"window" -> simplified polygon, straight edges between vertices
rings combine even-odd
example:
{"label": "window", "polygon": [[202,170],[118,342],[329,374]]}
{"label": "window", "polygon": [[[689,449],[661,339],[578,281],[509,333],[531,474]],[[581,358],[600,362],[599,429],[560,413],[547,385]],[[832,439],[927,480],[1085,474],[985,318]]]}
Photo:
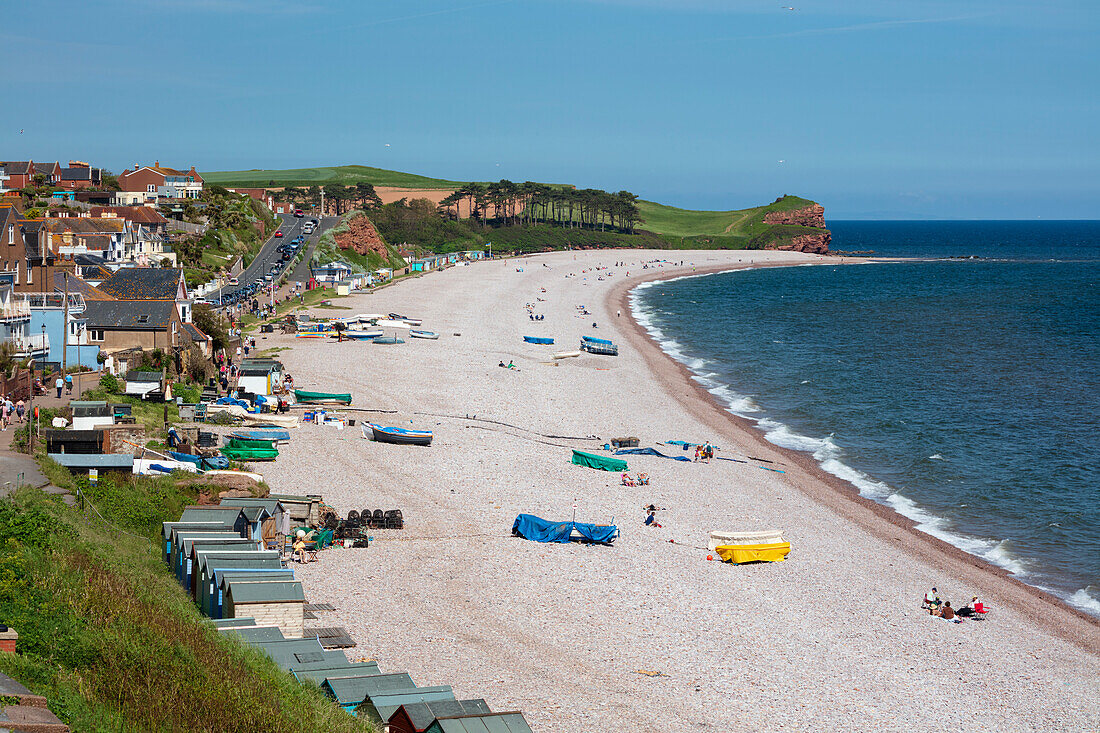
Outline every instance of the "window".
{"label": "window", "polygon": [[155,193],[156,191],[156,185],[154,184],[148,184],[147,187],[147,192],[150,193]]}
{"label": "window", "polygon": [[149,321],[149,316],[147,315],[139,315],[137,319],[138,323],[148,323]]}
{"label": "window", "polygon": [[9,225],[8,234],[8,244],[14,244],[14,225]]}
{"label": "window", "polygon": [[104,339],[104,331],[100,329],[91,329],[88,331],[89,335],[89,340],[95,342],[102,342]]}

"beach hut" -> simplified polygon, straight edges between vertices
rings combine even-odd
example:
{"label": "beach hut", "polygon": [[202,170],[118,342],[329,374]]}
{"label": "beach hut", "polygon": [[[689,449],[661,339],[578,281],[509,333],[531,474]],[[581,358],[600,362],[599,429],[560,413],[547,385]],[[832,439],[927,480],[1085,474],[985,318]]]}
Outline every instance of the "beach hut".
{"label": "beach hut", "polygon": [[266,396],[273,394],[274,390],[277,385],[273,377],[274,369],[272,365],[243,365],[239,371],[238,384],[238,390],[246,393]]}
{"label": "beach hut", "polygon": [[279,629],[273,626],[250,626],[232,628],[225,630],[238,636],[247,643],[252,644],[265,641],[281,641],[286,639]]}
{"label": "beach hut", "polygon": [[187,530],[210,531],[232,531],[232,526],[223,523],[219,521],[209,521],[207,522],[166,522],[162,523],[162,545],[166,564],[171,565],[171,543],[170,541],[172,529],[177,529],[183,531]]}
{"label": "beach hut", "polygon": [[410,703],[401,705],[388,720],[388,733],[423,733],[439,717],[480,714],[492,712],[484,699],[472,699],[470,700],[454,700]]}
{"label": "beach hut", "polygon": [[279,494],[269,494],[269,498],[278,500],[284,507],[289,514],[292,523],[308,525],[317,525],[320,521],[320,506],[322,502],[322,495],[301,495]]}
{"label": "beach hut", "polygon": [[256,626],[254,619],[243,617],[238,618],[222,619],[212,620],[214,627],[220,631],[227,630],[234,628],[243,628]]}
{"label": "beach hut", "polygon": [[330,677],[322,683],[321,688],[349,713],[356,714],[356,709],[368,700],[370,696],[415,691],[417,688],[408,673],[338,677]]}
{"label": "beach hut", "polygon": [[302,638],[304,631],[304,614],[305,596],[300,581],[280,582],[258,582],[250,580],[229,581],[224,594],[224,615],[230,617],[247,616],[255,619],[257,625],[277,626],[287,638]]}
{"label": "beach hut", "polygon": [[[234,581],[278,582],[289,582],[295,580],[293,571],[276,567],[242,569],[238,568],[218,569],[213,569],[211,582],[204,584],[203,589],[204,600],[207,606],[202,609],[210,618],[221,618],[224,614],[224,603],[225,593],[230,583]],[[221,562],[233,565],[238,565],[242,561],[225,559],[212,561],[211,564]]]}
{"label": "beach hut", "polygon": [[241,539],[240,534],[229,530],[181,530],[173,529],[171,537],[172,553],[171,569],[173,573],[181,583],[185,572],[190,573],[188,562],[190,555],[191,545],[184,546],[186,541],[196,538],[203,538],[220,540]]}
{"label": "beach hut", "polygon": [[179,522],[196,522],[219,521],[226,524],[230,524],[241,536],[245,536],[246,529],[248,522],[240,507],[226,506],[188,506],[183,509]]}
{"label": "beach hut", "polygon": [[435,720],[424,733],[533,733],[531,728],[521,713],[517,711],[507,712],[441,717]]}
{"label": "beach hut", "polygon": [[125,394],[136,396],[145,397],[151,393],[162,391],[162,372],[148,372],[135,370],[127,373],[125,377]]}
{"label": "beach hut", "polygon": [[410,691],[397,691],[372,695],[357,708],[356,713],[357,717],[364,717],[379,723],[386,721],[403,705],[424,702],[436,702],[454,700],[454,694],[450,686],[421,687]]}
{"label": "beach hut", "polygon": [[328,678],[369,676],[381,674],[376,662],[350,662],[341,650],[325,650],[326,658],[322,661],[310,663],[297,663],[290,671],[300,681],[309,681],[321,686]]}
{"label": "beach hut", "polygon": [[[288,581],[294,579],[293,571],[281,567],[281,563],[276,559],[272,562],[266,559],[252,560],[242,557],[213,557],[205,556],[202,561],[202,576],[199,581],[197,601],[203,613],[211,618],[217,619],[223,617],[224,589],[229,580],[237,579],[274,580]],[[218,556],[222,553],[211,553]],[[252,565],[255,567],[239,567]]]}
{"label": "beach hut", "polygon": [[[213,608],[221,601],[217,593],[218,587],[214,577],[217,570],[244,569],[258,569],[285,570],[281,560],[281,552],[275,551],[259,550],[254,544],[249,546],[211,547],[200,546],[196,554],[196,564],[193,574],[193,594],[197,603],[207,612],[207,608]],[[203,595],[214,596],[214,603],[207,599],[207,606],[203,607],[201,600]]]}
{"label": "beach hut", "polygon": [[115,425],[114,411],[106,401],[73,401],[69,402],[72,410],[72,428],[79,431],[92,430],[98,427]]}
{"label": "beach hut", "polygon": [[198,562],[202,557],[203,551],[255,551],[257,547],[253,540],[238,537],[215,537],[202,535],[193,537],[183,537],[180,546],[182,553],[181,564],[183,565],[181,577],[184,587],[188,589],[192,597],[197,600]]}
{"label": "beach hut", "polygon": [[274,530],[276,534],[288,535],[290,528],[290,514],[278,499],[270,498],[225,498],[220,501],[220,506],[238,506],[242,508],[253,506],[262,506],[274,521]]}
{"label": "beach hut", "polygon": [[265,652],[279,668],[288,671],[297,664],[304,664],[320,662],[326,660],[325,651],[316,637],[307,637],[268,641],[259,641],[253,645]]}

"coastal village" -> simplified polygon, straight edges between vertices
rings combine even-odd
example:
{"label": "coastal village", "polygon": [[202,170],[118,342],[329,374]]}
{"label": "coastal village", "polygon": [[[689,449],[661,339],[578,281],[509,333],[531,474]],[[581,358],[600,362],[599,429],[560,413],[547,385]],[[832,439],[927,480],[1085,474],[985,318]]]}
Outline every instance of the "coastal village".
{"label": "coastal village", "polygon": [[[0,578],[14,618],[0,618],[0,728],[63,731],[78,702],[55,669],[102,669],[108,685],[142,684],[171,700],[173,720],[188,730],[291,730],[306,716],[323,730],[459,733],[817,728],[844,706],[857,728],[884,727],[899,695],[911,720],[971,721],[998,730],[1023,709],[1039,729],[1070,718],[1085,726],[1095,706],[1095,627],[1081,616],[1035,637],[1026,616],[1061,613],[1057,603],[938,541],[888,519],[882,506],[856,496],[804,456],[766,441],[657,347],[636,293],[666,280],[744,268],[841,263],[819,238],[800,251],[591,249],[504,256],[488,247],[444,254],[404,251],[384,268],[312,257],[322,233],[348,222],[331,202],[287,199],[268,189],[212,189],[193,166],[136,165],[115,176],[82,162],[49,163],[0,162],[0,299],[5,489],[10,501],[8,559],[50,557],[39,580],[63,597],[83,597],[78,611]],[[196,268],[195,244],[237,200],[257,208],[255,250]],[[164,714],[145,706],[109,721],[117,729],[153,729]],[[784,217],[786,226],[825,225],[818,208]],[[379,245],[374,227],[360,221],[353,230],[365,252]],[[158,649],[158,664],[128,676],[144,645]],[[943,667],[982,670],[981,679],[946,679]],[[175,691],[182,670],[198,670],[185,695]],[[855,622],[852,588],[867,602]],[[1044,690],[1057,684],[1062,702],[1051,706]],[[102,638],[122,650],[104,654]]]}

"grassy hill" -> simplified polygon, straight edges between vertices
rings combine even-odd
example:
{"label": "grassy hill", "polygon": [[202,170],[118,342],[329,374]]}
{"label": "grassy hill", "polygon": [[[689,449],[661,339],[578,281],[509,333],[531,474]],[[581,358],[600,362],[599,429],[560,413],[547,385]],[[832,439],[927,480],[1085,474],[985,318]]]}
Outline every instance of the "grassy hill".
{"label": "grassy hill", "polygon": [[812,206],[815,202],[795,196],[786,196],[768,205],[739,210],[721,211],[690,210],[677,208],[643,200],[637,203],[644,222],[641,228],[661,234],[677,237],[714,236],[719,237],[752,237],[762,233],[770,226],[763,223],[764,216],[771,211],[788,211]]}
{"label": "grassy hill", "polygon": [[358,165],[274,170],[257,169],[203,173],[203,178],[207,184],[238,187],[276,187],[291,186],[302,187],[331,184],[352,185],[360,181],[379,186],[426,189],[448,189],[462,186],[464,182],[432,178],[409,173]]}

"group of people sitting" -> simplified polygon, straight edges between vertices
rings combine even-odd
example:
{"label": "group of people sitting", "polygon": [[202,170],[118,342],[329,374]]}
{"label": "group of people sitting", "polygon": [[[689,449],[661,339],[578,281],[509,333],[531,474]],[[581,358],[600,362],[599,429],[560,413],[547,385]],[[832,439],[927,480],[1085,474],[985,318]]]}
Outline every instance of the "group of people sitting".
{"label": "group of people sitting", "polygon": [[629,474],[624,472],[622,475],[621,480],[623,486],[645,486],[649,485],[649,477],[647,473],[638,473],[634,479]]}
{"label": "group of people sitting", "polygon": [[656,516],[655,512],[659,509],[653,504],[645,506],[646,517],[645,515],[644,525],[659,528],[663,526],[656,521]]}
{"label": "group of people sitting", "polygon": [[512,360],[511,360],[506,364],[502,361],[499,362],[498,366],[502,368],[513,370],[519,370],[514,364]]}
{"label": "group of people sitting", "polygon": [[544,320],[545,316],[541,314],[537,315],[529,312],[529,319],[535,321],[540,321]]}
{"label": "group of people sitting", "polygon": [[956,623],[961,623],[962,619],[967,618],[982,619],[988,611],[978,597],[974,596],[970,603],[960,608],[953,608],[950,601],[940,599],[937,587],[932,587],[930,591],[925,594],[921,608],[928,610],[929,614]]}
{"label": "group of people sitting", "polygon": [[707,463],[714,457],[714,448],[708,441],[703,445],[697,445],[695,452],[695,460],[696,462],[701,460]]}

